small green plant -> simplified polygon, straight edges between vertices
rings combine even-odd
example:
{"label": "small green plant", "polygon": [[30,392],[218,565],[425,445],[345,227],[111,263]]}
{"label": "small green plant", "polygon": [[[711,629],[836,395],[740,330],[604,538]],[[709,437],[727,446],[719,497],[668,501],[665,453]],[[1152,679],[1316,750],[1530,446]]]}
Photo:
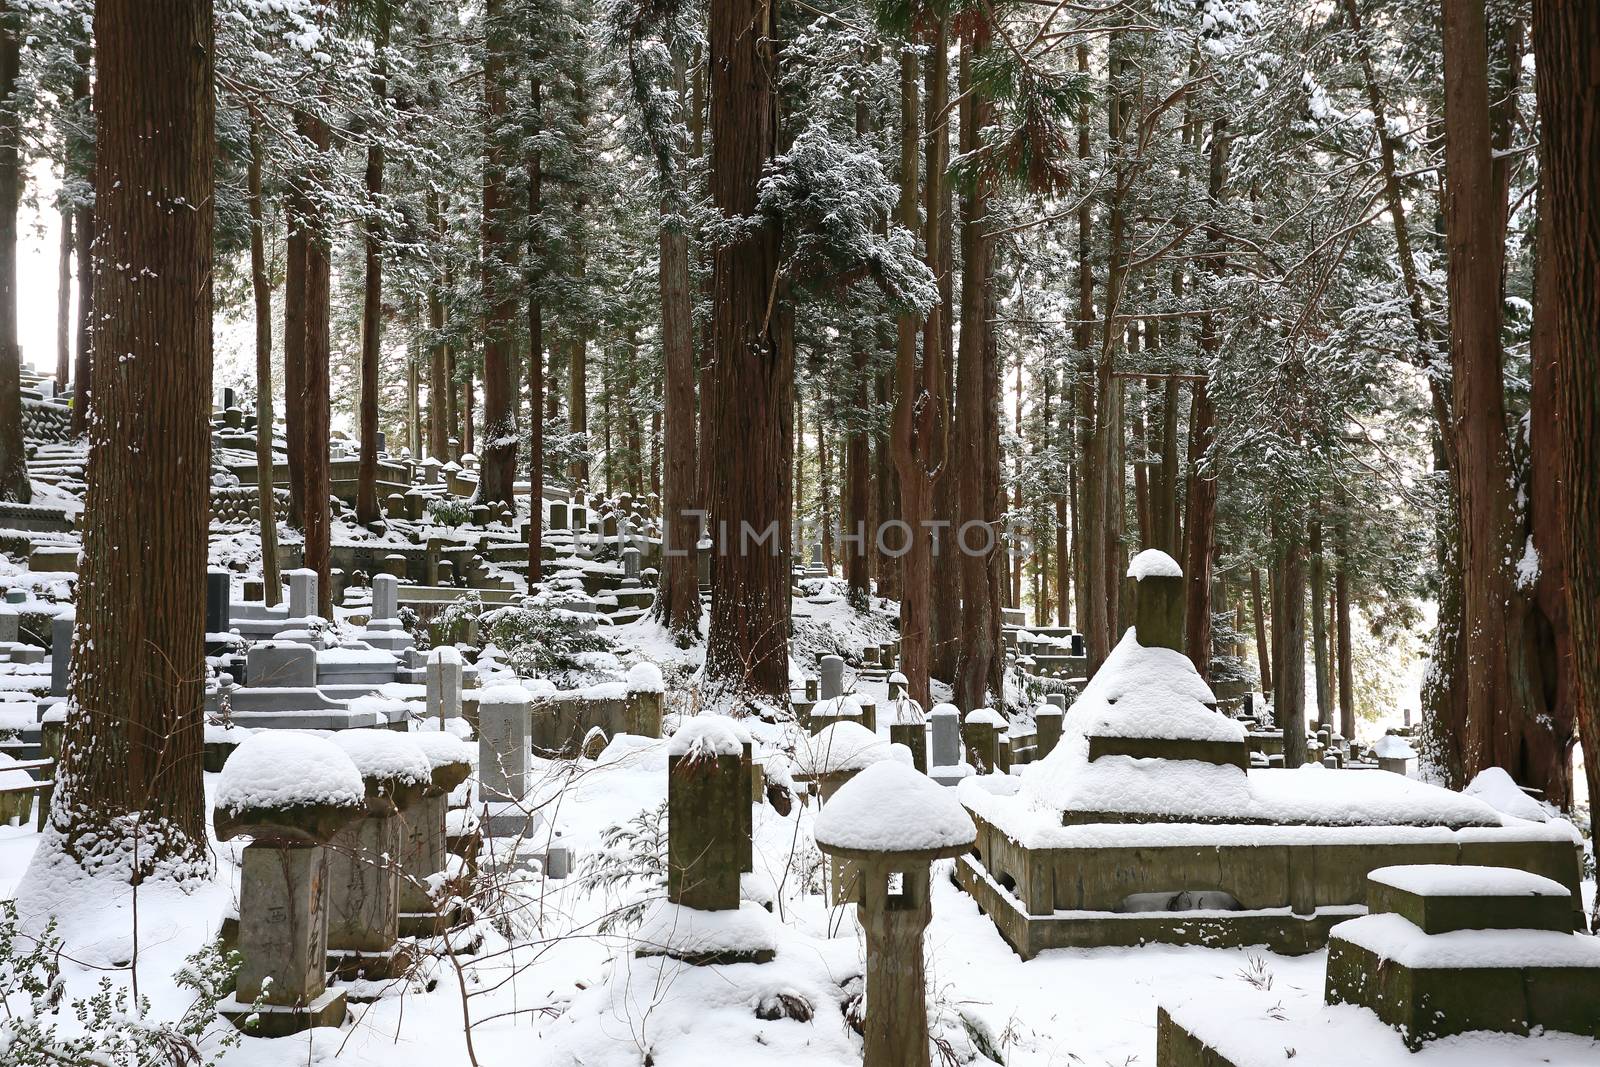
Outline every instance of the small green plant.
{"label": "small green plant", "polygon": [[655,808],[642,811],[627,822],[607,829],[602,835],[603,848],[586,859],[582,878],[587,889],[604,893],[613,900],[622,900],[631,890],[644,889],[643,894],[617,906],[600,923],[601,933],[613,933],[634,927],[640,922],[649,903],[665,894],[667,882],[667,805],[664,801]]}
{"label": "small green plant", "polygon": [[438,526],[458,527],[466,523],[470,515],[468,500],[451,496],[434,498],[427,504],[431,521]]}
{"label": "small green plant", "polygon": [[217,1021],[216,1004],[230,992],[242,958],[235,952],[224,953],[214,942],[188,958],[174,979],[179,987],[193,992],[196,998],[178,1020],[152,1020],[149,1000],[102,976],[94,994],[66,1002],[65,984],[60,973],[62,944],[52,920],[37,938],[21,930],[14,901],[0,901],[0,989],[7,1011],[0,1019],[0,1047],[7,1063],[23,1067],[114,1064],[130,1067],[204,1067],[239,1042],[239,1033],[226,1026],[209,1045],[209,1056],[199,1045]]}
{"label": "small green plant", "polygon": [[500,609],[487,617],[487,640],[497,646],[503,662],[521,676],[548,678],[558,685],[581,682],[580,675],[585,669],[584,657],[588,654],[610,651],[610,644],[603,636],[588,628],[574,615],[537,604],[529,604],[523,607]]}

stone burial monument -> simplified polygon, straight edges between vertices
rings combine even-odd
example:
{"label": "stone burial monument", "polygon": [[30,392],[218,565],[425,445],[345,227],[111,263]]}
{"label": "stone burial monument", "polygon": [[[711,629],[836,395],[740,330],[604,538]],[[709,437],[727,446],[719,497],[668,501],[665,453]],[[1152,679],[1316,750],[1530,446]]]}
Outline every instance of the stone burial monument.
{"label": "stone burial monument", "polygon": [[240,1027],[260,1036],[287,1036],[312,1027],[340,1025],[346,1016],[345,992],[327,989],[326,976],[330,886],[327,845],[345,828],[367,813],[366,787],[357,766],[346,753],[329,741],[306,733],[263,730],[240,744],[222,768],[215,796],[213,817],[217,838],[250,837],[241,859],[238,948],[243,958],[233,997],[219,1003],[219,1012]]}

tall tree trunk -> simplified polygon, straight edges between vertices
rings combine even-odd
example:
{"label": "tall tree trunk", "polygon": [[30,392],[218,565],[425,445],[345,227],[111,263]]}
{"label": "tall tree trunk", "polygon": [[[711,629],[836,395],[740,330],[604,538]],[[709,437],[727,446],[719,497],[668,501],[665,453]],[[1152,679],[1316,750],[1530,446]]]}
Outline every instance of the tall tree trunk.
{"label": "tall tree trunk", "polygon": [[259,115],[252,111],[249,117],[249,157],[247,167],[247,207],[251,222],[250,247],[251,278],[255,317],[256,387],[256,449],[259,532],[265,602],[271,608],[279,604],[281,589],[278,556],[276,501],[274,487],[273,438],[274,408],[273,404],[271,283],[268,275],[265,248],[265,224],[262,199],[262,141]]}
{"label": "tall tree trunk", "polygon": [[100,72],[94,102],[100,133],[95,172],[96,210],[103,223],[96,248],[102,282],[95,328],[97,351],[127,353],[132,357],[97,362],[84,526],[84,547],[73,658],[73,704],[51,818],[69,853],[85,865],[121,858],[131,835],[138,845],[132,881],[153,874],[202,875],[209,870],[202,785],[204,609],[209,501],[214,124],[212,4],[207,0],[98,0],[94,21]]}
{"label": "tall tree trunk", "polygon": [[[92,253],[96,227],[96,207],[88,197],[77,205],[75,213],[75,232],[78,292],[77,332],[74,371],[72,431],[75,436],[86,434],[92,399],[92,345],[95,304],[95,261]],[[97,120],[92,111],[89,69],[93,53],[87,42],[74,49],[73,111],[78,115],[78,132],[69,138],[67,167],[89,184],[94,168],[95,139],[92,131]]]}
{"label": "tall tree trunk", "polygon": [[[995,548],[991,493],[1001,492],[998,469],[992,469],[989,451],[991,424],[998,419],[998,384],[989,380],[999,371],[993,360],[993,332],[990,317],[991,300],[992,240],[987,217],[992,181],[985,176],[966,186],[960,199],[962,258],[960,364],[957,374],[955,432],[959,463],[959,518],[954,547],[960,553],[962,606],[959,630],[960,648],[954,687],[954,702],[965,711],[984,705],[990,687],[998,619],[998,588],[993,588],[990,571]],[[976,150],[980,131],[991,125],[993,108],[972,79],[972,65],[981,63],[989,45],[990,30],[980,20],[963,40],[961,55],[961,139],[963,152]]]}
{"label": "tall tree trunk", "polygon": [[[1252,609],[1259,666],[1260,682],[1264,694],[1270,698],[1272,694],[1275,677],[1272,668],[1272,652],[1268,640],[1268,626],[1262,592],[1260,570],[1256,567],[1252,567],[1250,576]],[[1276,630],[1276,619],[1272,629]]]}
{"label": "tall tree trunk", "polygon": [[[303,186],[290,193],[296,208],[292,220],[286,300],[286,410],[292,478],[304,541],[302,565],[319,574],[317,615],[331,619],[331,531],[329,449],[330,404],[329,381],[331,270],[328,222],[310,187],[322,180],[325,162],[319,159],[299,179]],[[298,133],[320,153],[327,153],[331,141],[328,125],[315,115],[302,111],[295,116]]]}
{"label": "tall tree trunk", "polygon": [[[663,557],[653,614],[678,643],[685,645],[697,639],[702,612],[697,575],[697,546],[701,531],[697,507],[695,346],[689,236],[685,226],[684,195],[679,172],[671,174],[672,187],[661,199],[659,233],[659,290],[662,315],[664,459],[662,485]],[[687,105],[687,73],[680,59],[675,68],[677,97],[681,108]]]}
{"label": "tall tree trunk", "polygon": [[[383,192],[384,148],[381,139],[375,136],[366,151],[365,187],[370,215],[363,224],[365,280],[361,340],[361,374],[359,408],[359,456],[356,507],[357,522],[370,525],[380,518],[377,479],[380,362],[382,333],[382,284],[381,234],[378,213]],[[374,44],[378,54],[373,90],[375,99],[382,101],[387,94],[386,63],[382,53],[388,48],[390,13],[389,3],[378,3],[374,10],[375,25]]]}
{"label": "tall tree trunk", "polygon": [[[427,291],[429,342],[429,379],[428,454],[442,464],[451,460],[449,444],[452,419],[452,389],[446,343],[443,335],[446,323],[444,302],[439,282],[431,279]],[[430,189],[426,198],[428,224],[436,247],[444,247],[444,224],[437,193]]]}
{"label": "tall tree trunk", "polygon": [[[792,431],[793,345],[785,334],[793,325],[780,275],[781,233],[776,222],[757,227],[714,250],[712,285],[713,345],[717,357],[710,399],[718,441],[738,442],[738,449],[717,447],[706,461],[715,467],[710,479],[712,513],[723,531],[715,567],[705,669],[708,684],[727,693],[743,690],[765,700],[781,700],[787,692]],[[777,5],[760,0],[713,0],[710,10],[711,193],[714,206],[723,218],[748,218],[755,213],[758,183],[778,150]]]}
{"label": "tall tree trunk", "polygon": [[1313,519],[1309,527],[1309,575],[1314,673],[1314,688],[1318,723],[1332,724],[1334,720],[1329,690],[1329,641],[1327,611],[1328,606],[1326,572],[1321,519]]}
{"label": "tall tree trunk", "polygon": [[530,83],[530,105],[533,127],[525,162],[528,208],[526,272],[528,346],[529,494],[528,559],[527,581],[530,592],[542,578],[544,459],[543,445],[545,390],[542,269],[545,257],[545,221],[543,213],[543,153],[537,145],[545,124],[542,106],[542,84],[535,78]]}
{"label": "tall tree trunk", "polygon": [[1340,731],[1346,739],[1354,739],[1356,731],[1352,649],[1353,641],[1349,576],[1346,558],[1345,537],[1341,527],[1336,546],[1337,556],[1334,584],[1334,615],[1336,635],[1338,675],[1337,691],[1340,716]]}
{"label": "tall tree trunk", "polygon": [[1542,316],[1553,367],[1558,431],[1556,442],[1564,488],[1560,522],[1576,709],[1591,802],[1600,795],[1600,541],[1594,536],[1600,520],[1600,397],[1595,393],[1600,370],[1600,242],[1600,134],[1594,117],[1600,113],[1600,5],[1536,0],[1533,9],[1544,205],[1540,218],[1542,263],[1550,278],[1540,286],[1536,319]]}
{"label": "tall tree trunk", "polygon": [[0,500],[31,502],[31,488],[27,472],[22,422],[20,373],[22,357],[18,334],[17,253],[19,203],[22,188],[21,127],[17,91],[21,71],[20,56],[22,29],[19,15],[8,2],[0,5]]}
{"label": "tall tree trunk", "polygon": [[[930,311],[923,325],[923,352],[935,351],[943,377],[937,393],[946,400],[942,433],[949,433],[949,399],[953,396],[954,354],[954,220],[952,183],[948,178],[951,127],[949,101],[949,19],[947,14],[929,20],[927,35],[928,57],[925,65],[923,227],[927,263],[937,279],[939,301]],[[961,560],[950,539],[957,512],[958,480],[941,476],[933,483],[930,516],[944,535],[937,540],[929,565],[929,676],[949,680],[954,678],[959,650]],[[948,445],[941,450],[948,459]]]}
{"label": "tall tree trunk", "polygon": [[480,452],[479,480],[474,499],[480,503],[500,503],[514,507],[517,442],[517,385],[514,324],[518,302],[515,286],[518,270],[519,243],[510,229],[515,210],[509,178],[513,146],[518,130],[509,120],[508,66],[513,47],[510,17],[501,0],[488,0],[485,10],[486,55],[483,82],[485,117],[481,239],[481,280],[485,310],[483,375],[484,379],[484,439]]}
{"label": "tall tree trunk", "polygon": [[58,389],[65,390],[71,378],[71,305],[72,281],[71,261],[74,239],[73,212],[70,207],[63,207],[59,214],[60,236],[58,263],[57,345],[56,382]]}
{"label": "tall tree trunk", "polygon": [[1523,662],[1525,597],[1514,588],[1510,564],[1521,557],[1515,478],[1507,434],[1500,340],[1504,218],[1506,205],[1492,149],[1485,12],[1481,6],[1454,2],[1444,6],[1445,174],[1455,484],[1459,509],[1465,680],[1462,764],[1467,778],[1490,765],[1502,766],[1521,782],[1542,787],[1547,783],[1529,781],[1524,734],[1533,711]]}
{"label": "tall tree trunk", "polygon": [[1307,759],[1305,700],[1305,601],[1306,567],[1305,551],[1299,530],[1282,526],[1275,521],[1273,530],[1276,558],[1272,576],[1274,665],[1273,704],[1275,717],[1282,731],[1285,766],[1292,769],[1301,766]]}

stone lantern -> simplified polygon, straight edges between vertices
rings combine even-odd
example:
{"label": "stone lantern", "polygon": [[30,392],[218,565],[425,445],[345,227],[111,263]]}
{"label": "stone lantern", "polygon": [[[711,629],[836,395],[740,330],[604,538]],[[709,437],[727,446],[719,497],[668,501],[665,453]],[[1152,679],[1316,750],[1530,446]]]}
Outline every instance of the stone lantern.
{"label": "stone lantern", "polygon": [[408,735],[430,761],[431,781],[401,813],[402,825],[400,849],[399,931],[402,936],[428,936],[440,934],[460,919],[459,908],[441,912],[429,891],[428,880],[446,869],[448,858],[446,823],[449,794],[472,774],[470,746],[451,734],[439,731],[423,731]]}
{"label": "stone lantern", "polygon": [[[802,741],[796,750],[794,781],[817,784],[820,802],[825,806],[840,788],[857,774],[875,763],[893,759],[911,763],[910,753],[890,742],[886,742],[856,722],[844,720],[824,728],[816,734]],[[837,904],[851,899],[854,874],[847,862],[837,859],[830,863],[831,902]]]}
{"label": "stone lantern", "polygon": [[408,736],[385,730],[349,730],[334,734],[331,740],[351,758],[364,781],[366,814],[343,828],[329,844],[329,970],[346,980],[362,976],[376,981],[391,978],[409,966],[409,954],[397,951],[401,873],[397,861],[405,833],[399,811],[413,806],[431,784],[432,762]]}
{"label": "stone lantern", "polygon": [[234,997],[219,1003],[219,1012],[243,1029],[249,1018],[252,1032],[262,1036],[287,1036],[312,1027],[340,1025],[346,1015],[345,992],[326,988],[329,879],[326,846],[338,832],[366,811],[365,790],[360,773],[348,755],[330,742],[314,735],[266,730],[249,738],[232,753],[219,776],[212,822],[219,840],[249,836],[241,861],[239,949],[243,957]]}
{"label": "stone lantern", "polygon": [[859,872],[858,917],[866,935],[865,1024],[864,1067],[926,1067],[930,1064],[923,936],[931,917],[930,864],[937,859],[958,856],[974,846],[975,825],[955,797],[929,778],[898,762],[883,761],[864,770],[841,788],[815,823],[817,846],[836,861],[847,861]]}

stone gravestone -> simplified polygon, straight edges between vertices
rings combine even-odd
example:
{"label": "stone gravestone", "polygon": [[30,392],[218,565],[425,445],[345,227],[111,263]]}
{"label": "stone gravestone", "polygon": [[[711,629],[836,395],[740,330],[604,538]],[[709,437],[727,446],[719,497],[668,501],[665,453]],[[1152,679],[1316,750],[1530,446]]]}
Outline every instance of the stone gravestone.
{"label": "stone gravestone", "polygon": [[631,546],[622,550],[621,557],[623,571],[624,585],[637,585],[640,577],[640,551],[636,548]]}
{"label": "stone gravestone", "polygon": [[366,627],[367,644],[393,652],[399,652],[414,646],[414,639],[407,633],[399,619],[398,598],[399,579],[390,573],[375,574],[372,579],[372,603],[369,620]]}
{"label": "stone gravestone", "polygon": [[[351,760],[329,741],[302,734],[264,731],[247,739],[230,756],[219,779],[213,815],[217,837],[223,841],[242,835],[252,838],[242,852],[239,903],[239,952],[243,958],[233,996],[218,1003],[219,1012],[241,1028],[261,1037],[287,1036],[314,1027],[340,1025],[346,1013],[345,992],[326,988],[328,879],[326,845],[338,831],[363,812],[364,786]],[[319,773],[302,776],[297,783],[283,777],[285,770],[314,763]],[[278,799],[269,806],[255,798],[271,795]],[[314,790],[314,794],[298,795],[301,788]]]}
{"label": "stone gravestone", "polygon": [[835,655],[828,655],[821,658],[819,665],[820,699],[825,701],[839,697],[842,693],[844,662],[842,657]]}
{"label": "stone gravestone", "polygon": [[512,684],[491,687],[480,692],[478,699],[479,769],[479,792],[485,806],[483,827],[488,836],[511,839],[514,844],[529,837],[540,824],[540,816],[525,809],[524,800],[529,790],[532,759],[531,710],[529,692],[520,685]]}
{"label": "stone gravestone", "polygon": [[1053,703],[1048,703],[1036,709],[1035,715],[1036,737],[1036,759],[1042,760],[1052,752],[1059,742],[1062,733],[1063,711]]}
{"label": "stone gravestone", "polygon": [[409,805],[401,808],[403,824],[400,852],[399,934],[406,937],[437,936],[461,919],[459,905],[450,914],[441,914],[430,890],[432,879],[448,867],[447,819],[449,794],[471,775],[470,747],[464,742],[443,731],[419,731],[411,736],[431,762],[431,784]]}
{"label": "stone gravestone", "polygon": [[207,573],[205,632],[207,636],[207,654],[217,654],[223,642],[210,640],[210,635],[228,634],[230,626],[230,574],[227,570],[209,569]]}
{"label": "stone gravestone", "polygon": [[942,703],[934,706],[929,715],[931,752],[930,760],[931,764],[930,776],[941,785],[954,785],[965,775],[962,758],[960,734],[961,716],[958,708],[948,703]]}
{"label": "stone gravestone", "polygon": [[548,527],[552,530],[563,530],[567,528],[568,518],[568,506],[565,502],[554,501],[549,504],[548,511]]}
{"label": "stone gravestone", "polygon": [[260,642],[250,647],[246,655],[246,677],[250,688],[311,688],[317,684],[316,651],[309,646],[282,642]]}
{"label": "stone gravestone", "polygon": [[289,602],[288,617],[292,619],[303,619],[313,617],[317,611],[318,593],[318,573],[313,569],[301,568],[288,571],[289,588]]}
{"label": "stone gravestone", "polygon": [[459,652],[454,647],[442,646],[429,651],[425,670],[426,702],[428,717],[438,719],[442,729],[446,720],[461,716],[463,668]]}
{"label": "stone gravestone", "polygon": [[51,637],[51,696],[66,697],[69,688],[72,641],[75,624],[75,612],[69,608],[58,613],[52,620]]}

